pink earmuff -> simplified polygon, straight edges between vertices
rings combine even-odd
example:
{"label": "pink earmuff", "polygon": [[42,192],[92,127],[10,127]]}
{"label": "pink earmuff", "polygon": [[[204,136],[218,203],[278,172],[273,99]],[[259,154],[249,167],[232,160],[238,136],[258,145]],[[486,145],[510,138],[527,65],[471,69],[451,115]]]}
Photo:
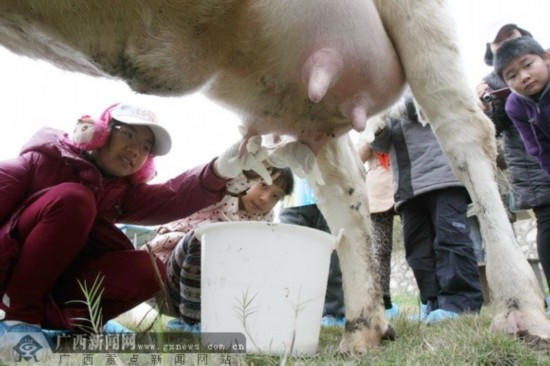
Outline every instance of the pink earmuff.
{"label": "pink earmuff", "polygon": [[[78,121],[73,133],[71,140],[73,145],[83,150],[96,150],[102,147],[107,143],[111,130],[109,124],[111,120],[111,111],[118,103],[107,108],[101,115],[99,119],[94,119],[88,115],[82,116]],[[156,169],[154,161],[154,156],[150,156],[140,170],[129,177],[130,181],[135,184],[144,183],[152,179],[156,176]]]}

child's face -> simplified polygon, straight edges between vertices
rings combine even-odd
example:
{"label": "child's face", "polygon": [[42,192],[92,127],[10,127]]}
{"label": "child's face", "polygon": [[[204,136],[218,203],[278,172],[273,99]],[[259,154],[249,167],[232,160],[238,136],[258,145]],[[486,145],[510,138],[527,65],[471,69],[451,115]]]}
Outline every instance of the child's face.
{"label": "child's face", "polygon": [[535,95],[543,90],[548,83],[549,75],[548,67],[549,63],[548,53],[543,57],[533,54],[525,54],[515,58],[507,65],[503,69],[502,75],[505,82],[509,87],[517,93],[522,95],[529,96]]}
{"label": "child's face", "polygon": [[263,182],[258,182],[250,187],[246,194],[241,197],[241,204],[243,209],[250,214],[266,214],[271,211],[274,207],[285,195],[284,190],[275,184],[270,186]]}
{"label": "child's face", "polygon": [[108,143],[104,146],[98,149],[95,156],[97,165],[107,174],[118,177],[125,177],[133,174],[140,170],[147,160],[154,146],[154,136],[151,130],[147,126],[127,125],[117,125],[113,127]]}

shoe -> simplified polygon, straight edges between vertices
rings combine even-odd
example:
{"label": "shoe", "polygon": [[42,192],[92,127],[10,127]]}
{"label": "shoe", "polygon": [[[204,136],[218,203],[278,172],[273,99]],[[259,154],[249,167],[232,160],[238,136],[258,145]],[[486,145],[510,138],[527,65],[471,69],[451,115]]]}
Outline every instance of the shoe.
{"label": "shoe", "polygon": [[104,325],[103,332],[105,334],[129,334],[134,333],[134,332],[121,324],[114,320],[110,320]]}
{"label": "shoe", "polygon": [[455,319],[459,317],[458,313],[441,309],[437,309],[430,312],[424,321],[425,324],[433,324],[452,319]]}
{"label": "shoe", "polygon": [[343,316],[326,315],[322,317],[321,322],[321,326],[326,327],[339,327],[343,328],[345,327],[345,323],[346,321],[344,316]]}
{"label": "shoe", "polygon": [[196,334],[200,334],[201,330],[200,327],[200,323],[192,324],[194,325],[188,324],[178,319],[172,319],[167,323],[165,327],[167,331],[176,331],[189,333]]}
{"label": "shoe", "polygon": [[388,309],[385,310],[386,317],[388,320],[397,317],[399,314],[399,309],[397,305],[393,303],[392,302],[392,307]]}
{"label": "shoe", "polygon": [[53,354],[51,345],[39,326],[21,322],[9,325],[7,321],[0,321],[0,361],[9,361],[22,362],[22,360],[28,361],[41,362],[49,360]]}
{"label": "shoe", "polygon": [[409,320],[418,321],[424,322],[428,315],[428,305],[426,304],[421,303],[420,305],[420,309],[419,313],[414,314],[408,317]]}
{"label": "shoe", "polygon": [[66,337],[75,334],[79,333],[78,332],[70,330],[58,330],[46,329],[42,329],[42,333],[46,336],[50,344],[57,344],[57,341],[58,337]]}

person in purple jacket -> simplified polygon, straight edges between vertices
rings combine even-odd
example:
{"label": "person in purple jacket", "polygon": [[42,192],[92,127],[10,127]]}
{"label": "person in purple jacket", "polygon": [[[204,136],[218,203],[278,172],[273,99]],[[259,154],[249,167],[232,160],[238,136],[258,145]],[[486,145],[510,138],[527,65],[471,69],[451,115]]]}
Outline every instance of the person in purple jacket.
{"label": "person in purple jacket", "polygon": [[[147,225],[157,225],[185,217],[221,200],[225,194],[226,183],[244,170],[253,169],[263,176],[267,173],[262,163],[261,148],[250,152],[240,148],[242,141],[231,146],[225,153],[206,164],[187,171],[162,184],[145,184],[152,176],[153,157],[169,153],[172,141],[167,130],[158,124],[152,112],[131,105],[119,104],[109,107],[97,120],[85,115],[77,124],[78,138],[71,138],[64,132],[48,128],[38,131],[17,157],[0,163],[0,360],[4,356],[36,360],[47,356],[48,340],[41,329],[78,330],[89,324],[81,318],[90,319],[80,284],[86,284],[89,289],[97,278],[102,278],[101,314],[103,323],[156,295],[166,277],[164,265],[157,259],[158,275],[148,252],[133,249],[132,243],[115,224],[120,222]],[[247,140],[247,149],[253,142],[261,144],[261,137],[255,136]],[[90,138],[82,138],[91,128]]]}
{"label": "person in purple jacket", "polygon": [[494,61],[495,73],[512,89],[512,94],[508,97],[505,107],[506,112],[516,127],[529,154],[537,158],[545,172],[550,176],[550,95],[548,91],[550,84],[550,58],[547,51],[533,38],[524,36],[507,41],[496,51]]}

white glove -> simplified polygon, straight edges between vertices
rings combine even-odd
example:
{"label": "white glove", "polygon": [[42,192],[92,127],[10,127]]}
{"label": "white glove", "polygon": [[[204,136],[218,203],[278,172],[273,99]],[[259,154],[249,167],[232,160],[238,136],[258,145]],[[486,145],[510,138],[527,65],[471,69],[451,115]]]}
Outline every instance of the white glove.
{"label": "white glove", "polygon": [[367,125],[363,133],[365,138],[366,142],[371,143],[375,140],[376,135],[383,129],[387,126],[385,115],[377,115],[367,121]]}
{"label": "white glove", "polygon": [[[235,178],[245,170],[254,170],[267,184],[272,185],[272,179],[270,173],[262,162],[267,158],[267,149],[261,145],[262,137],[257,135],[234,144],[218,157],[214,163],[217,173],[226,178]],[[245,143],[244,150],[241,154],[241,147]]]}
{"label": "white glove", "polygon": [[286,144],[271,151],[267,160],[272,166],[279,168],[290,167],[294,174],[301,178],[306,178],[315,182],[320,185],[326,184],[319,169],[315,155],[308,146],[297,141],[293,141]]}

